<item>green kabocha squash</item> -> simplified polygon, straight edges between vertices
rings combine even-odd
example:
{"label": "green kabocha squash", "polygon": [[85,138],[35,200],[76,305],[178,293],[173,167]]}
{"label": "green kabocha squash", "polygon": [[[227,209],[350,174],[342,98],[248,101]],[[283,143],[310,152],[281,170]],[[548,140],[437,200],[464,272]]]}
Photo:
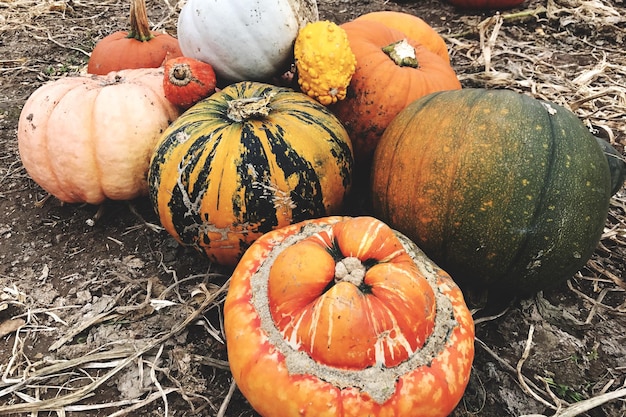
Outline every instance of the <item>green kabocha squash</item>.
{"label": "green kabocha squash", "polygon": [[526,295],[555,285],[570,277],[585,264],[599,242],[606,220],[611,192],[611,180],[606,158],[592,134],[572,112],[558,105],[506,90],[464,89],[431,94],[412,103],[395,118],[385,131],[375,153],[372,178],[373,211],[386,223],[407,235],[463,287],[473,289],[484,288]]}
{"label": "green kabocha squash", "polygon": [[191,246],[206,254],[211,260],[224,265],[235,265],[246,249],[261,235],[274,229],[307,219],[320,217],[339,212],[352,181],[353,154],[349,137],[338,119],[321,104],[302,93],[258,82],[241,82],[229,86],[194,105],[179,117],[164,133],[151,161],[148,179],[151,200],[165,229],[183,245]]}

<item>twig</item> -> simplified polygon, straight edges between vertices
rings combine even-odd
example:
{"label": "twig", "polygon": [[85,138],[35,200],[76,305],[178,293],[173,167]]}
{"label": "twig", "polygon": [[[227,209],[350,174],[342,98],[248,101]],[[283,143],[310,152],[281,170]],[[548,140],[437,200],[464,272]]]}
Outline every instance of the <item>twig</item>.
{"label": "twig", "polygon": [[144,348],[139,350],[122,361],[114,368],[98,379],[87,385],[69,394],[56,398],[45,400],[38,400],[31,403],[8,405],[0,408],[0,415],[4,415],[18,413],[46,411],[55,411],[91,395],[94,391],[135,360],[146,353],[154,349],[182,331],[191,323],[195,322],[208,306],[214,302],[225,290],[226,286],[222,286],[219,290],[211,294],[207,293],[204,302],[195,310],[182,322],[168,333],[161,337],[156,339]]}
{"label": "twig", "polygon": [[529,330],[528,336],[523,353],[517,364],[516,370],[519,382],[523,390],[530,395],[539,402],[552,409],[557,410],[560,408],[549,402],[534,392],[528,385],[523,377],[522,372],[522,367],[525,361],[529,356],[535,327],[531,323]]}
{"label": "twig", "polygon": [[217,417],[224,417],[226,410],[231,399],[234,393],[236,387],[236,383],[234,379],[232,379],[231,382],[228,392],[221,405],[216,416]]}
{"label": "twig", "polygon": [[[475,343],[480,347],[487,353],[491,356],[506,370],[512,374],[517,374],[516,368],[515,368],[503,359],[495,352],[490,348],[481,340],[475,336]],[[532,381],[523,375],[521,375],[527,385],[536,391],[540,391],[540,388]]]}
{"label": "twig", "polygon": [[601,405],[618,398],[626,397],[626,387],[610,392],[585,400],[577,402],[564,409],[560,412],[556,413],[551,417],[574,417],[579,415]]}

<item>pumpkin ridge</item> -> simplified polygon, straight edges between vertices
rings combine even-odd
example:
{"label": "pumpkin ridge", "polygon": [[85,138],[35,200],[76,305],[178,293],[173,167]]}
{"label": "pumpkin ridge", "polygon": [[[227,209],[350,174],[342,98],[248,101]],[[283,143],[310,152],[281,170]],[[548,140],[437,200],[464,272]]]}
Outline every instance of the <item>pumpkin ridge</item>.
{"label": "pumpkin ridge", "polygon": [[[451,203],[454,199],[449,196],[453,196],[456,189],[455,182],[458,177],[459,163],[463,152],[457,150],[455,159],[455,165],[454,173],[449,176],[450,182],[444,187],[447,191],[447,198],[442,198],[447,204],[442,217],[442,223],[444,227],[443,232],[443,236],[453,236],[453,227],[456,214],[454,205]],[[458,105],[462,107],[466,106],[470,109],[472,109],[472,113],[468,116],[468,120],[474,120],[474,115],[479,114],[479,108],[476,104],[481,102],[482,98],[477,91],[473,91],[473,96],[469,98],[463,103],[459,102]],[[448,259],[448,255],[450,251],[451,240],[447,239],[442,239],[440,249],[441,259]],[[430,101],[436,97],[427,97],[423,100],[420,100],[420,109],[428,106]],[[460,148],[467,144],[465,141],[457,141],[455,144]],[[440,96],[443,92],[437,92],[433,95]],[[451,108],[449,111],[453,111]]]}
{"label": "pumpkin ridge", "polygon": [[[557,134],[552,117],[549,112],[545,112],[546,119],[550,128],[550,138],[549,149],[547,153],[548,162],[543,181],[544,185],[540,190],[535,206],[534,212],[529,221],[532,224],[538,224],[541,217],[543,204],[548,194],[547,190],[552,183],[555,164],[555,152],[556,154],[555,138]],[[523,240],[520,244],[515,254],[512,258],[507,269],[498,277],[493,278],[496,282],[512,273],[516,266],[523,258],[524,254],[531,245],[531,241],[533,236],[533,231],[525,231]],[[537,106],[533,100],[528,100],[525,95],[520,95],[520,101],[526,102],[525,106]]]}
{"label": "pumpkin ridge", "polygon": [[[65,196],[69,196],[71,200],[75,197],[68,193],[62,185],[62,179],[57,170],[49,159],[50,158],[44,158],[47,166],[47,175],[52,175],[54,179],[55,188],[59,189],[59,197],[66,198]],[[66,96],[66,95],[72,91],[72,86],[68,83],[65,87],[62,95],[54,100],[56,103],[60,103]],[[47,154],[50,153],[52,149],[50,144],[52,135],[46,135],[42,136],[45,142],[44,144]],[[47,132],[49,126],[48,122],[52,117],[56,110],[56,106],[52,111],[49,118],[46,121],[45,127]],[[91,86],[87,84],[83,84],[87,91],[89,91]],[[49,95],[45,98],[48,99]],[[39,164],[42,161],[38,161]]]}

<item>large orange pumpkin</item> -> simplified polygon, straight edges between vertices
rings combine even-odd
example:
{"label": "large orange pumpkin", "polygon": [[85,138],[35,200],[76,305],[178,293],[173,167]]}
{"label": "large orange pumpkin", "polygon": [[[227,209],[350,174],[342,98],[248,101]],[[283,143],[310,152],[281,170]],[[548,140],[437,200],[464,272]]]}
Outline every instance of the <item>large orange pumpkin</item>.
{"label": "large orange pumpkin", "polygon": [[447,46],[444,40],[434,28],[418,16],[407,13],[396,11],[375,11],[361,15],[354,20],[358,21],[362,20],[375,21],[383,24],[391,28],[402,32],[408,37],[420,43],[432,52],[433,52],[449,63],[449,56]]}
{"label": "large orange pumpkin", "polygon": [[412,242],[383,223],[371,217],[327,217],[303,222],[270,232],[260,238],[249,248],[233,273],[224,307],[224,320],[230,366],[237,385],[253,407],[264,417],[292,417],[403,416],[444,417],[452,411],[462,396],[468,380],[474,352],[474,330],[472,318],[459,289],[448,275],[429,260]]}
{"label": "large orange pumpkin", "polygon": [[148,194],[147,175],[151,153],[158,139],[169,123],[178,117],[178,109],[163,97],[163,68],[149,68],[112,72],[105,76],[94,75],[65,77],[45,84],[35,91],[27,100],[20,114],[17,134],[20,156],[23,164],[32,179],[48,192],[65,202],[82,202],[98,204],[106,199],[125,200]]}
{"label": "large orange pumpkin", "polygon": [[386,127],[399,112],[415,99],[436,91],[460,89],[461,85],[453,69],[445,60],[403,33],[375,21],[359,19],[340,25],[347,33],[351,49],[356,56],[357,64],[345,99],[333,105],[332,110],[343,123],[353,143],[356,166],[360,171],[368,171],[374,149]]}

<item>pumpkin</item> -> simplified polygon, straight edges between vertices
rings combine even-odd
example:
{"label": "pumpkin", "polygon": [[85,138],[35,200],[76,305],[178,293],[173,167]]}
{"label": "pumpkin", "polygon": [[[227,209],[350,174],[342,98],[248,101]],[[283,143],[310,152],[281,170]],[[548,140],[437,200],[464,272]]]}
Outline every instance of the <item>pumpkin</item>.
{"label": "pumpkin", "polygon": [[295,62],[297,70],[299,87],[302,91],[326,106],[345,98],[347,87],[355,70],[356,60],[351,50],[345,31],[335,23],[328,21],[311,22],[299,31],[294,47]]}
{"label": "pumpkin", "polygon": [[491,289],[496,293],[524,295],[555,286],[567,279],[585,264],[598,244],[607,217],[610,195],[610,175],[605,156],[593,136],[574,113],[558,105],[506,90],[465,89],[435,93],[417,100],[401,112],[388,127],[380,141],[373,161],[372,182],[373,210],[381,219],[413,240],[432,259],[453,276],[461,286],[472,290]]}
{"label": "pumpkin", "polygon": [[595,138],[606,156],[611,176],[611,194],[614,195],[622,188],[626,179],[626,161],[623,155],[622,155],[607,141],[601,138],[597,137]]}
{"label": "pumpkin", "polygon": [[107,199],[118,200],[127,200],[147,195],[148,189],[146,177],[153,148],[162,133],[171,121],[178,117],[178,110],[165,99],[162,86],[163,68],[125,70],[102,75],[69,76],[41,85],[26,101],[20,115],[17,134],[20,157],[27,172],[44,190],[65,202],[99,204]]}
{"label": "pumpkin", "polygon": [[522,4],[526,0],[448,0],[452,5],[463,8],[472,9],[508,9]]}
{"label": "pumpkin", "polygon": [[228,82],[247,81],[268,81],[284,72],[290,65],[293,60],[293,45],[300,28],[309,22],[319,20],[316,0],[281,0],[243,1],[217,0],[209,2],[202,0],[189,0],[183,6],[180,12],[177,26],[180,45],[184,55],[211,64],[220,80],[224,79]]}
{"label": "pumpkin", "polygon": [[130,11],[130,31],[117,31],[105,37],[98,42],[91,53],[87,67],[87,72],[92,74],[105,75],[112,71],[117,71],[125,69],[148,68],[160,67],[167,59],[177,57],[182,55],[177,39],[168,34],[150,31],[147,15],[145,0],[131,0]]}
{"label": "pumpkin", "polygon": [[216,78],[215,73],[211,65],[188,57],[179,57],[168,60],[165,64],[164,68],[163,87],[166,98],[175,105],[181,108],[186,109],[200,100],[215,92],[216,84]]}
{"label": "pumpkin", "polygon": [[164,228],[182,244],[195,248],[216,263],[233,266],[253,241],[266,232],[306,219],[337,213],[342,207],[345,194],[350,190],[353,159],[349,137],[340,122],[321,104],[299,92],[258,82],[243,82],[233,84],[192,106],[165,131],[153,156],[149,173],[150,197]]}
{"label": "pumpkin", "polygon": [[326,217],[307,221],[273,231],[259,238],[248,250],[233,272],[224,306],[224,324],[230,368],[238,387],[256,411],[264,417],[312,416],[317,417],[365,416],[447,416],[460,400],[468,381],[474,353],[474,331],[473,322],[460,290],[446,273],[435,265],[408,239],[372,217]]}
{"label": "pumpkin", "polygon": [[432,27],[420,17],[407,13],[396,11],[374,11],[358,16],[355,20],[359,21],[364,20],[378,22],[403,33],[409,38],[414,40],[420,43],[432,52],[436,54],[449,63],[450,61],[447,46],[441,35]]}
{"label": "pumpkin", "polygon": [[356,56],[357,64],[346,98],[333,105],[332,110],[344,125],[349,134],[353,144],[357,168],[364,172],[368,172],[375,147],[388,124],[403,108],[416,99],[433,92],[443,90],[460,89],[461,85],[454,71],[446,61],[404,34],[375,21],[357,19],[340,25],[347,33],[351,49]]}

